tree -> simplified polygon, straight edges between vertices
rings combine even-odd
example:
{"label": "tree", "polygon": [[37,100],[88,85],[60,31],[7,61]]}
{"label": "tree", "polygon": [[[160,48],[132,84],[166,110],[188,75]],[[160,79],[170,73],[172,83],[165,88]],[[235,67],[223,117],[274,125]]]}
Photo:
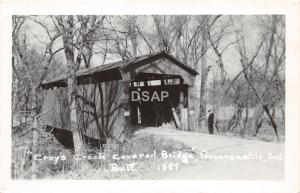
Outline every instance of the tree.
{"label": "tree", "polygon": [[110,21],[110,25],[111,29],[114,33],[112,39],[114,43],[116,50],[116,52],[123,60],[128,59],[134,58],[138,56],[138,50],[141,55],[141,51],[139,49],[139,43],[138,45],[139,38],[139,34],[137,31],[138,27],[137,22],[137,17],[135,16],[125,16],[121,17],[121,16],[117,18],[114,19],[117,19],[117,23],[121,23],[120,24],[119,28],[117,27]]}
{"label": "tree", "polygon": [[[199,107],[200,113],[199,111],[199,116],[198,120],[200,127],[204,127],[204,122],[206,114],[207,100],[208,95],[207,90],[207,80],[209,72],[211,68],[211,65],[207,65],[207,52],[209,48],[208,42],[210,34],[210,32],[217,21],[221,16],[222,15],[210,16],[206,16],[206,15],[198,18],[198,22],[201,27],[200,26],[201,32],[201,47],[200,49],[201,63],[196,64],[198,72],[199,72],[199,68],[201,73],[200,84],[200,88]],[[196,79],[195,85],[199,85],[199,80]],[[200,65],[200,68],[197,66]]]}
{"label": "tree", "polygon": [[225,97],[224,94],[225,88],[225,84],[227,73],[226,71],[223,56],[224,58],[224,54],[234,43],[234,41],[230,41],[230,37],[232,33],[231,31],[232,27],[232,21],[229,16],[222,16],[222,18],[217,18],[219,19],[215,22],[218,24],[213,25],[209,31],[208,32],[208,40],[214,53],[216,58],[215,61],[220,72],[220,77],[218,81],[219,84],[217,86],[219,90],[219,95],[214,97],[218,98],[216,103],[214,104],[215,118],[215,123],[217,130],[219,129],[218,124],[219,121],[218,118],[219,113],[220,109],[223,105]]}
{"label": "tree", "polygon": [[99,32],[105,18],[104,16],[95,16],[91,15],[87,16],[80,16],[82,15],[75,16],[69,15],[67,16],[58,16],[52,17],[53,24],[55,25],[57,31],[61,36],[64,48],[64,55],[66,59],[67,69],[68,100],[70,112],[70,126],[72,130],[73,134],[73,138],[74,146],[75,153],[80,153],[86,150],[82,132],[81,128],[79,127],[78,120],[79,120],[78,107],[79,107],[77,98],[78,94],[76,72],[78,71],[83,60],[86,68],[90,67],[91,58],[93,54],[93,47],[96,42],[99,38]]}
{"label": "tree", "polygon": [[[27,114],[28,109],[27,104],[30,98],[33,104],[31,106],[31,117],[33,121],[31,128],[33,132],[33,139],[32,152],[36,154],[37,153],[38,133],[38,118],[43,114],[41,111],[42,100],[40,94],[40,85],[47,75],[49,71],[49,68],[54,56],[62,49],[53,50],[53,45],[59,36],[59,34],[57,33],[53,35],[49,33],[48,29],[43,25],[35,20],[34,21],[39,24],[47,32],[48,38],[44,51],[39,58],[38,52],[34,49],[29,47],[27,43],[27,35],[25,32],[22,39],[21,31],[23,24],[24,26],[25,21],[31,19],[23,16],[12,16],[13,24],[13,32],[12,30],[13,48],[12,65],[14,70],[13,77],[17,82],[22,82],[25,90],[26,90],[25,100],[26,102],[25,109]],[[36,168],[36,164],[33,160],[32,165],[33,174],[35,174]],[[13,105],[17,107],[16,102],[19,102],[13,97]],[[21,94],[20,97],[24,97]]]}
{"label": "tree", "polygon": [[[257,119],[262,117],[263,112],[266,112],[267,115],[275,132],[278,142],[279,140],[277,125],[272,114],[271,116],[270,110],[279,99],[283,95],[274,95],[274,83],[277,84],[277,81],[274,81],[274,76],[279,73],[278,70],[278,65],[282,65],[285,49],[283,46],[280,50],[281,54],[280,64],[277,63],[278,61],[272,65],[274,69],[270,76],[270,59],[273,55],[277,55],[279,54],[272,51],[279,48],[278,44],[275,49],[274,47],[275,37],[281,40],[282,36],[277,36],[277,23],[279,20],[278,16],[271,16],[270,20],[270,28],[267,28],[262,34],[259,43],[254,51],[254,53],[249,60],[248,51],[245,41],[245,36],[243,32],[243,25],[241,30],[236,30],[236,35],[237,49],[240,56],[240,60],[242,67],[242,72],[246,81],[250,87],[257,98],[260,105],[258,108],[262,107],[263,111],[257,111],[261,112],[256,118],[255,122],[256,122],[255,134],[257,134],[259,128],[257,124],[261,125],[261,122],[258,122]],[[259,69],[263,65],[264,69],[262,74]],[[259,57],[263,59],[259,61],[255,61]],[[258,90],[258,85],[261,87]],[[279,58],[275,56],[275,58]]]}

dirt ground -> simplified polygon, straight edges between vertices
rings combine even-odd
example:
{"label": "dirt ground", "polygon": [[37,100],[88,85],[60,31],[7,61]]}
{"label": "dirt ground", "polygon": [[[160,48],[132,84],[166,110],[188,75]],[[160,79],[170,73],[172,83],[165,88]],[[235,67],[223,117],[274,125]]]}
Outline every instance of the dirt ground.
{"label": "dirt ground", "polygon": [[227,136],[213,135],[191,132],[185,132],[176,130],[157,128],[148,128],[143,130],[139,131],[138,135],[145,135],[150,134],[164,137],[166,139],[182,143],[186,146],[190,147],[193,151],[197,153],[198,157],[194,159],[194,164],[185,164],[176,171],[168,173],[161,178],[164,179],[191,179],[214,180],[284,180],[284,143],[265,142],[258,140],[251,140]]}

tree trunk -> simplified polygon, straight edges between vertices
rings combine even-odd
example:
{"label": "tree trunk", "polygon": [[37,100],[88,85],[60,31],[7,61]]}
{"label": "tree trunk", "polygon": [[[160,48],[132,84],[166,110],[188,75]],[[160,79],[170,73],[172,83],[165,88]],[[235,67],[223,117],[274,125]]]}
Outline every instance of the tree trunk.
{"label": "tree trunk", "polygon": [[248,125],[249,110],[249,100],[247,97],[246,102],[245,109],[245,113],[244,124],[242,132],[241,130],[241,132],[242,137],[247,129]]}
{"label": "tree trunk", "polygon": [[253,90],[260,103],[267,114],[270,120],[276,135],[277,139],[278,143],[279,142],[279,138],[277,128],[277,126],[270,112],[269,111],[268,106],[264,101],[262,97],[259,93],[255,86],[254,86],[253,82],[251,82],[246,72],[246,70],[244,66],[243,65],[244,71],[243,69],[244,76],[246,80]]}
{"label": "tree trunk", "polygon": [[201,65],[200,67],[201,63],[199,61],[198,64],[195,64],[195,69],[199,74],[196,76],[194,84],[195,101],[195,116],[194,114],[196,121],[195,119],[196,125],[195,123],[196,129],[197,130],[199,131],[199,126],[200,110],[200,99],[201,77]]}
{"label": "tree trunk", "polygon": [[28,126],[27,127],[28,121],[28,109],[29,97],[30,93],[28,89],[25,96],[25,130],[27,130]]}
{"label": "tree trunk", "polygon": [[70,108],[70,126],[73,133],[73,137],[74,149],[76,154],[79,153],[83,152],[84,144],[83,138],[81,132],[81,130],[78,124],[77,109],[77,103],[76,99],[77,89],[75,82],[76,82],[76,77],[75,72],[70,71],[68,77],[68,100]]}
{"label": "tree trunk", "polygon": [[204,128],[205,123],[207,100],[207,79],[210,68],[207,65],[207,50],[208,44],[207,40],[208,34],[208,26],[204,26],[203,29],[202,34],[201,57],[201,78],[200,97],[200,105],[199,120],[199,124],[201,128]]}
{"label": "tree trunk", "polygon": [[278,133],[277,126],[271,114],[267,105],[263,105],[263,107],[267,114],[270,120],[275,132],[277,139],[278,143],[279,141],[279,137]]}
{"label": "tree trunk", "polygon": [[282,106],[281,108],[282,122],[283,128],[285,125],[285,110]]}
{"label": "tree trunk", "polygon": [[[39,138],[38,131],[38,123],[36,115],[34,117],[32,129],[33,133],[32,136],[33,134],[32,143],[32,154],[34,155],[38,154],[38,136]],[[32,159],[32,174],[33,172],[32,179],[33,179],[37,178],[36,173],[37,175],[37,165],[36,160]]]}
{"label": "tree trunk", "polygon": [[243,136],[246,130],[247,130],[249,117],[249,101],[250,89],[248,86],[246,99],[245,110],[245,116],[243,130],[241,131],[241,135]]}
{"label": "tree trunk", "polygon": [[215,104],[215,106],[213,108],[214,113],[215,117],[214,116],[215,120],[214,118],[215,123],[214,124],[217,130],[217,132],[220,132],[225,129],[223,128],[222,130],[218,124],[219,122],[220,124],[221,120],[219,120],[219,116],[222,109],[224,105],[223,102],[224,104],[224,98],[227,97],[222,94],[224,94],[225,88],[225,86],[221,84],[221,87],[220,87],[218,92],[216,93],[221,93],[222,95],[220,96],[218,96],[217,101]]}
{"label": "tree trunk", "polygon": [[180,30],[179,31],[178,30],[176,35],[175,50],[175,55],[177,60],[180,60],[181,47],[180,43],[181,45],[180,41],[181,37],[181,30]]}
{"label": "tree trunk", "polygon": [[[35,105],[32,118],[33,116],[32,135],[32,154],[34,155],[38,154],[38,140],[39,136],[38,131],[38,117],[37,117],[40,112],[38,111],[42,108],[38,107],[41,106],[41,103],[39,103],[38,96],[38,91],[36,87],[33,87],[33,95],[32,100]],[[36,160],[32,159],[32,168],[31,168],[33,173],[32,177],[33,179],[37,178],[36,173],[37,175],[37,164]],[[33,108],[33,103],[32,106]]]}
{"label": "tree trunk", "polygon": [[64,51],[68,69],[67,76],[68,99],[70,114],[70,129],[72,130],[74,147],[75,154],[81,154],[85,149],[85,145],[81,129],[79,125],[77,109],[78,105],[77,96],[78,93],[77,88],[77,83],[76,72],[79,68],[81,62],[81,58],[83,51],[85,37],[84,35],[86,32],[86,27],[85,23],[81,23],[81,28],[82,32],[81,37],[81,41],[78,46],[77,57],[75,58],[74,44],[73,39],[75,36],[75,31],[74,24],[75,26],[74,16],[69,15],[65,17],[66,20],[64,21],[63,16],[57,16],[55,17],[57,21],[60,28],[60,32],[62,36],[64,48]]}
{"label": "tree trunk", "polygon": [[207,66],[207,55],[206,53],[202,55],[201,62],[201,78],[200,95],[200,106],[199,119],[199,123],[200,127],[204,127],[206,113],[207,99],[207,80],[209,69]]}
{"label": "tree trunk", "polygon": [[263,118],[263,113],[264,113],[263,109],[261,105],[258,105],[253,113],[252,119],[252,123],[251,126],[252,124],[251,134],[252,136],[256,136],[262,124]]}

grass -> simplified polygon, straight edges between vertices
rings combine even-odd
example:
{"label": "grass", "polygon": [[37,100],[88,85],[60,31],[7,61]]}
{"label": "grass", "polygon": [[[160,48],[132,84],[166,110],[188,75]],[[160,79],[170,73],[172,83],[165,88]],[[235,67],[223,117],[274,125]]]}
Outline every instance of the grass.
{"label": "grass", "polygon": [[[94,157],[100,153],[107,159],[103,160],[95,159],[80,161],[73,158],[74,154],[71,150],[66,149],[57,141],[53,135],[41,131],[39,133],[38,150],[41,160],[37,162],[37,171],[32,171],[31,168],[34,154],[30,153],[32,149],[32,132],[22,133],[23,132],[13,133],[12,140],[12,168],[11,166],[12,179],[31,179],[35,178],[40,179],[122,179],[159,179],[167,174],[183,168],[187,164],[182,162],[182,159],[174,158],[163,158],[160,153],[164,150],[170,153],[174,151],[182,151],[182,153],[191,153],[181,144],[176,144],[172,141],[167,141],[152,135],[136,139],[133,139],[122,144],[117,144],[106,147],[103,152],[100,152],[96,149],[91,149],[83,155]],[[139,156],[140,154],[145,156],[141,157],[123,160],[117,160],[113,159],[113,155],[118,156],[131,155],[135,155]],[[124,167],[135,162],[134,171],[124,171]],[[112,171],[112,164],[117,164],[123,171]],[[155,149],[156,153],[156,156],[146,158],[146,154],[152,155]],[[62,158],[63,155],[67,159],[59,159],[55,164],[55,157]],[[43,156],[47,156],[45,160],[43,160]],[[51,159],[48,157],[50,156],[54,157]]]}

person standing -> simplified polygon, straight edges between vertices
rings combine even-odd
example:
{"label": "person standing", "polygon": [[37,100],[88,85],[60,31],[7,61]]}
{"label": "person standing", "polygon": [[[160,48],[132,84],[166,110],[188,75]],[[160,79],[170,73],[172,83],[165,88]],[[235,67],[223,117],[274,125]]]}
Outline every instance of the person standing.
{"label": "person standing", "polygon": [[212,110],[211,109],[207,112],[209,113],[208,120],[208,128],[209,134],[213,134],[214,130],[213,131],[214,119],[214,114]]}

